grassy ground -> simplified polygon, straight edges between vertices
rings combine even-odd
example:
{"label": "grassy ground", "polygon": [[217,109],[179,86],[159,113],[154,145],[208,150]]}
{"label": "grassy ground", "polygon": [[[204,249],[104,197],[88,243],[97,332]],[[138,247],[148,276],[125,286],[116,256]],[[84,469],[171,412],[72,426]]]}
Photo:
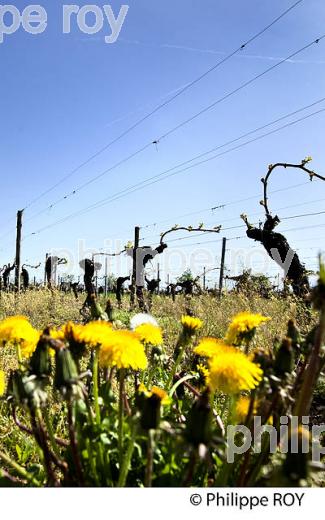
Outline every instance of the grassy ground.
{"label": "grassy ground", "polygon": [[[166,338],[166,348],[169,352],[173,349],[180,330],[179,320],[181,316],[189,311],[204,321],[203,336],[210,336],[223,337],[232,316],[243,310],[262,313],[272,319],[266,328],[262,326],[254,345],[261,347],[271,348],[275,336],[284,336],[288,320],[293,317],[303,332],[309,330],[316,317],[296,300],[263,299],[255,295],[248,296],[235,294],[227,294],[220,300],[210,296],[200,296],[187,301],[183,296],[179,296],[174,304],[170,298],[162,296],[155,296],[151,313],[155,316],[161,326]],[[47,291],[25,293],[19,296],[12,294],[1,294],[0,305],[0,319],[12,315],[26,315],[35,327],[41,329],[48,325],[60,325],[69,320],[82,321],[80,310],[84,298],[82,294],[77,302],[72,295],[58,292],[53,294]],[[39,463],[38,455],[33,439],[19,430],[5,411],[5,405],[0,403],[0,447],[22,464],[29,462]],[[15,367],[17,362],[14,351],[7,348],[0,348],[0,368],[6,372]],[[128,298],[125,298],[122,309],[116,309],[116,318],[127,327],[130,319]],[[60,425],[58,421],[57,430],[60,433]],[[112,302],[114,306],[114,296]]]}
{"label": "grassy ground", "polygon": [[[264,315],[270,317],[271,321],[267,327],[262,328],[258,336],[258,347],[270,347],[275,336],[284,336],[289,318],[295,319],[303,332],[309,330],[314,318],[299,301],[292,299],[283,300],[275,298],[265,299],[255,295],[248,296],[232,293],[225,296],[220,300],[208,295],[195,297],[190,301],[179,295],[174,303],[170,297],[155,296],[151,312],[159,322],[165,334],[167,350],[173,349],[180,329],[179,321],[182,315],[189,311],[204,321],[202,336],[223,337],[232,316],[241,311],[259,312]],[[79,312],[85,297],[81,295],[77,301],[73,295],[59,292],[46,291],[28,292],[18,296],[12,293],[8,294],[1,293],[0,304],[0,319],[13,315],[25,315],[35,328],[42,329],[49,325],[58,326],[70,320],[81,323],[83,319]],[[7,349],[0,354],[0,369],[8,370],[16,365],[16,357],[12,351]],[[129,300],[125,296],[122,309],[116,309],[116,316],[127,328],[131,314],[129,310]],[[115,299],[113,295],[111,303],[115,304]],[[104,299],[101,304],[105,307]]]}
{"label": "grassy ground", "polygon": [[[286,329],[287,322],[291,318],[295,319],[302,331],[309,330],[314,318],[299,301],[292,299],[283,300],[275,298],[265,299],[258,296],[232,293],[226,295],[220,300],[208,295],[198,296],[189,301],[179,295],[174,304],[171,298],[163,296],[155,296],[151,313],[156,317],[163,329],[170,344],[166,347],[172,346],[179,330],[179,318],[189,310],[204,321],[203,335],[222,337],[232,316],[241,311],[259,312],[273,319],[259,334],[260,346],[269,346],[276,335],[282,336]],[[77,302],[72,294],[66,294],[59,292],[42,291],[40,292],[30,292],[17,296],[13,294],[1,294],[0,301],[0,319],[12,315],[23,315],[29,318],[32,324],[37,328],[41,329],[48,325],[53,325],[57,326],[69,320],[76,321],[83,321],[79,311],[85,298],[82,294]],[[125,297],[122,309],[116,309],[116,317],[127,326],[130,318],[128,299]],[[0,367],[3,362],[3,356],[0,356]],[[113,295],[112,304],[116,303]]]}

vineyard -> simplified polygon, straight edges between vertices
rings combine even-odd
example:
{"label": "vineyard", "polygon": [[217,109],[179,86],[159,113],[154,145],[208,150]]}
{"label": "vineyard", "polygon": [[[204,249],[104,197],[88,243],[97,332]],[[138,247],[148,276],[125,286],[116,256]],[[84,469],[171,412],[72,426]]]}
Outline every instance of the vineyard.
{"label": "vineyard", "polygon": [[[242,508],[242,501],[264,507],[273,488],[286,488],[289,496],[278,493],[275,503],[288,507],[304,505],[305,487],[325,488],[325,310],[324,163],[323,124],[325,105],[323,90],[324,2],[300,0],[206,1],[204,7],[186,0],[158,2],[141,1],[128,5],[62,5],[44,0],[44,6],[0,6],[1,142],[0,327],[0,488],[53,489],[150,489],[154,501],[154,489],[200,488],[186,499],[193,513],[210,505]],[[249,488],[263,488],[264,496],[249,496]],[[95,507],[85,496],[74,503]],[[50,516],[49,505],[36,511]],[[304,490],[290,497],[291,487]],[[133,508],[130,490],[125,504]],[[240,491],[221,494],[223,488]]]}
{"label": "vineyard", "polygon": [[[18,296],[13,293],[2,294],[0,308],[3,319],[0,323],[1,355],[1,394],[0,449],[2,485],[29,486],[216,486],[319,485],[325,477],[320,460],[318,466],[304,453],[303,442],[311,442],[310,426],[322,423],[324,387],[321,371],[324,362],[319,343],[324,333],[324,275],[322,271],[319,283],[312,296],[314,308],[294,296],[262,298],[257,292],[223,294],[221,300],[214,295],[178,296],[175,303],[170,295],[153,295],[150,315],[130,311],[129,297],[124,295],[119,302],[113,294],[105,311],[105,297],[92,298],[87,319],[81,317],[82,295],[76,300],[73,294],[54,290],[29,291]],[[273,425],[278,431],[282,417],[300,417],[290,435],[297,434],[299,453],[282,454],[279,443],[275,454],[270,454],[265,432],[259,449],[251,447],[244,455],[235,446],[241,446],[242,440],[239,432],[232,438],[234,453],[229,453],[229,428],[240,424],[252,429],[254,417],[260,417],[263,425]],[[310,424],[302,423],[310,413]]]}

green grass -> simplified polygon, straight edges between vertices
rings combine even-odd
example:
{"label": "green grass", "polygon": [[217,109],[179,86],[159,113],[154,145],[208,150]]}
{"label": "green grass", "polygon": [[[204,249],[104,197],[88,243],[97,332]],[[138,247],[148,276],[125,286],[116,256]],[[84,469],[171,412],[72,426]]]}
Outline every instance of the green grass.
{"label": "green grass", "polygon": [[[232,316],[239,312],[244,311],[258,312],[271,318],[267,327],[262,327],[258,335],[258,346],[268,348],[272,343],[275,336],[283,336],[286,331],[288,319],[295,319],[302,332],[310,330],[311,325],[316,319],[316,314],[309,313],[303,305],[295,299],[265,299],[255,295],[246,296],[242,294],[233,293],[225,295],[221,300],[211,296],[198,296],[189,300],[180,295],[174,304],[171,298],[163,296],[155,296],[151,313],[158,321],[163,330],[168,350],[173,349],[180,329],[179,323],[181,316],[189,311],[204,321],[202,336],[208,336],[223,337]],[[12,293],[8,294],[2,293],[0,299],[0,319],[13,315],[25,315],[35,328],[42,329],[49,325],[58,326],[70,320],[81,323],[83,319],[79,311],[85,298],[82,294],[77,301],[73,295],[56,291],[52,294],[49,290],[22,293],[19,297]],[[131,316],[139,311],[129,312],[129,300],[125,296],[122,309],[116,309],[116,318],[127,328]],[[7,349],[0,353],[0,369],[7,369],[15,363],[13,350]],[[111,303],[115,304],[115,299],[113,295]],[[102,305],[105,306],[105,302],[102,298]]]}

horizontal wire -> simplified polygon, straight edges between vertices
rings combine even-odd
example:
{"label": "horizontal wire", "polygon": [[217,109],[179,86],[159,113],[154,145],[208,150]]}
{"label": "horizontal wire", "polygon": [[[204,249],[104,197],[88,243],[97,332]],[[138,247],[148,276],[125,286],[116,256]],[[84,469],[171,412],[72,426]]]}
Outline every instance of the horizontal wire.
{"label": "horizontal wire", "polygon": [[263,34],[302,2],[304,0],[298,0],[278,16],[270,23],[229,54],[220,60],[212,67],[187,84],[169,99],[159,105],[139,120],[102,148],[79,165],[66,175],[59,181],[28,203],[25,209],[27,209],[41,198],[52,191],[79,170],[123,138],[156,113],[168,105],[173,101],[178,98],[192,87],[218,68],[249,45]]}
{"label": "horizontal wire", "polygon": [[129,188],[110,197],[101,200],[96,203],[71,214],[32,233],[27,236],[38,234],[59,224],[76,217],[82,215],[99,208],[105,206],[130,194],[145,188],[169,177],[177,175],[200,165],[208,162],[233,151],[248,145],[259,140],[302,121],[304,121],[314,116],[325,112],[325,108],[324,108],[289,123],[246,142],[242,143],[235,147],[225,151],[210,158],[178,171],[165,176],[161,179],[156,177],[160,177],[164,174],[160,174],[151,178],[155,180],[148,182],[151,179],[147,179],[147,184],[142,187],[143,182],[142,181],[141,186],[135,185],[132,190]]}

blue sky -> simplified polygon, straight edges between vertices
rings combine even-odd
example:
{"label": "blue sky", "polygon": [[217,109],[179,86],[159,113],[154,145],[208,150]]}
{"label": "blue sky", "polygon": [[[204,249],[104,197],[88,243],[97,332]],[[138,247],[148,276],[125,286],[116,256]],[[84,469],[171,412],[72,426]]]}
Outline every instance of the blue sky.
{"label": "blue sky", "polygon": [[[149,177],[323,97],[325,90],[325,40],[290,60],[160,142],[50,209],[51,204],[169,130],[246,81],[324,33],[325,3],[319,0],[305,0],[244,50],[67,179],[24,211],[22,259],[30,264],[42,260],[48,250],[70,251],[69,270],[77,274],[78,242],[90,252],[109,247],[115,250],[132,238],[134,225],[142,225],[141,235],[147,245],[157,245],[160,233],[173,224],[195,225],[202,221],[211,227],[222,222],[224,227],[241,226],[239,215],[245,211],[255,222],[262,214],[259,202],[262,193],[260,179],[265,174],[268,164],[279,161],[298,162],[309,154],[313,157],[312,169],[324,175],[324,130],[325,112],[214,160],[43,231],[39,230]],[[292,4],[295,0],[226,0],[128,1],[129,11],[117,42],[105,45],[104,36],[109,33],[108,26],[95,36],[84,35],[73,23],[71,35],[62,34],[62,2],[44,1],[40,3],[48,12],[48,28],[41,36],[29,35],[22,30],[7,37],[0,47],[0,143],[1,199],[0,264],[6,263],[14,258],[15,213],[56,183],[180,88],[201,74],[264,27]],[[325,186],[321,181],[310,183],[303,173],[278,170],[271,181],[270,191],[301,184],[295,188],[271,194],[270,204],[283,217],[324,210]],[[169,269],[172,277],[188,265],[199,275],[204,265],[212,269],[219,261],[222,235],[232,238],[244,235],[244,229],[226,230],[218,236],[188,237],[181,233],[172,237],[186,239],[170,243],[169,267],[161,260],[164,279]],[[316,267],[317,252],[325,247],[325,216],[319,215],[283,221],[278,231],[285,230],[290,242],[311,269]],[[265,266],[261,247],[244,238],[228,242],[227,263],[232,272],[239,271],[248,261],[256,272],[266,267],[271,277],[279,272],[272,264]],[[180,216],[253,196],[257,198],[186,217]],[[110,263],[110,271],[128,271],[125,258],[120,264]],[[117,13],[122,2],[114,1],[110,4]],[[29,2],[13,2],[21,11]],[[295,118],[325,107],[324,103]],[[212,273],[209,278],[211,285],[217,277]],[[90,3],[79,1],[80,6]]]}

